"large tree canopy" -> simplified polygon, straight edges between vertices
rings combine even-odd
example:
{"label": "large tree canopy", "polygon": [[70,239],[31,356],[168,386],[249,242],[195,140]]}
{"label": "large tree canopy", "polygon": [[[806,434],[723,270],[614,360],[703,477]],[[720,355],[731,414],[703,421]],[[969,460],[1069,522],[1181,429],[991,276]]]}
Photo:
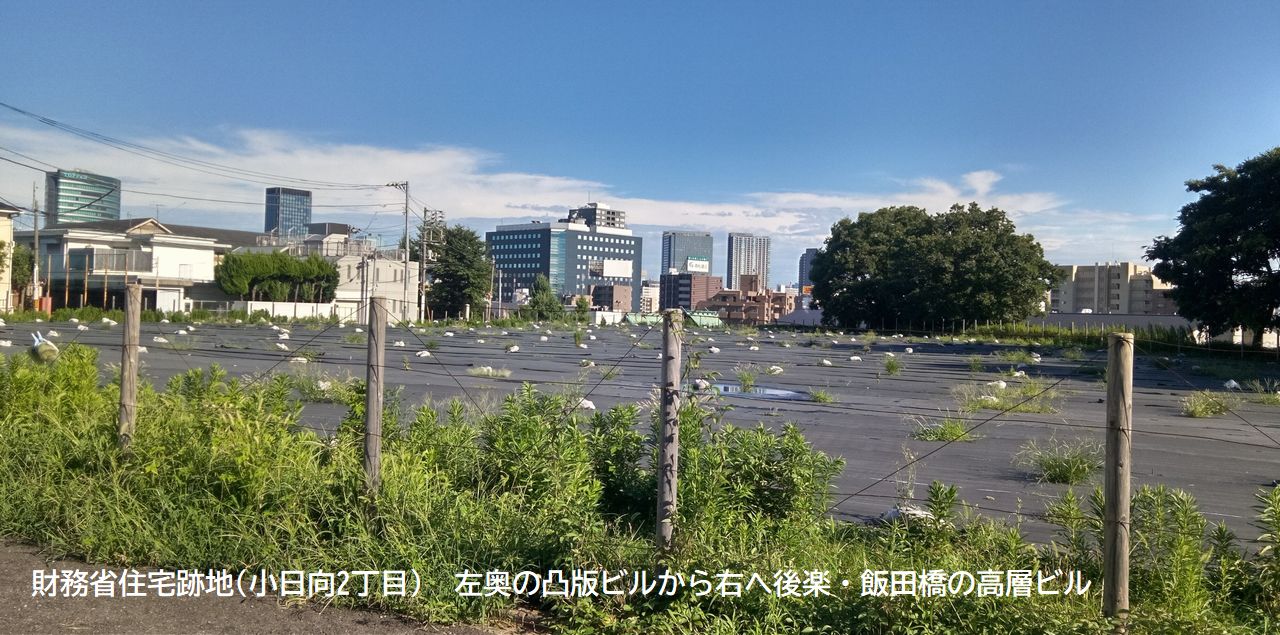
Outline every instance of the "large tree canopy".
{"label": "large tree canopy", "polygon": [[339,277],[336,266],[317,255],[312,255],[302,260],[281,252],[267,253],[228,253],[215,269],[215,282],[223,292],[242,299],[325,303],[333,300]]}
{"label": "large tree canopy", "polygon": [[827,322],[853,328],[864,322],[870,326],[968,320],[1020,320],[1041,311],[1045,295],[1059,276],[1056,269],[1044,258],[1042,248],[1030,234],[1019,234],[1004,212],[995,208],[983,210],[977,203],[953,206],[948,212],[933,216],[921,208],[908,206],[884,208],[861,216],[855,221],[847,218],[838,221],[812,266],[813,295]]}
{"label": "large tree canopy", "polygon": [[1147,250],[1146,259],[1156,261],[1152,273],[1175,286],[1171,294],[1182,316],[1197,322],[1213,335],[1241,325],[1254,331],[1254,345],[1260,345],[1263,329],[1280,327],[1277,311],[1280,307],[1280,151],[1279,147],[1247,160],[1234,169],[1219,165],[1214,165],[1215,175],[1186,182],[1187,189],[1200,195],[1199,199],[1182,207],[1179,214],[1180,231],[1173,237],[1159,236]]}
{"label": "large tree canopy", "polygon": [[491,287],[491,277],[492,269],[485,245],[475,231],[459,225],[446,227],[444,234],[444,243],[437,253],[437,262],[430,268],[431,285],[427,293],[427,301],[433,312],[443,312],[450,315],[461,315],[465,305],[470,305],[474,311],[483,307]]}

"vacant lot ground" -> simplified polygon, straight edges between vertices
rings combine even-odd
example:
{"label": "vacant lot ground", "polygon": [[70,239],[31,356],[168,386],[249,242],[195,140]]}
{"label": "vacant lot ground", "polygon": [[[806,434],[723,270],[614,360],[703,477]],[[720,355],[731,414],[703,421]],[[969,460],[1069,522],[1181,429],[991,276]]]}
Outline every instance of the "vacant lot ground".
{"label": "vacant lot ground", "polygon": [[[701,357],[693,376],[718,376],[717,382],[736,383],[739,370],[751,373],[757,386],[828,394],[833,402],[781,401],[724,395],[725,421],[738,425],[798,425],[816,447],[848,461],[837,483],[837,515],[852,518],[873,518],[893,506],[895,497],[908,489],[920,498],[934,479],[959,486],[961,500],[985,509],[984,514],[1015,519],[1014,511],[1033,515],[1044,510],[1045,501],[1066,491],[1068,486],[1042,483],[1012,459],[1028,441],[1104,440],[1104,351],[1086,350],[1067,356],[1060,350],[1036,346],[1042,360],[1025,365],[1026,379],[1004,375],[1019,363],[996,355],[1028,348],[966,341],[759,332],[753,337],[695,328],[688,333],[684,354]],[[595,327],[581,335],[582,348],[567,329],[388,329],[386,382],[404,388],[400,399],[407,406],[459,397],[471,407],[486,409],[525,381],[547,391],[580,390],[600,409],[648,400],[658,380],[661,328]],[[1192,492],[1211,521],[1225,520],[1243,539],[1258,536],[1251,524],[1255,491],[1280,479],[1280,449],[1254,426],[1280,439],[1280,408],[1245,401],[1233,414],[1199,420],[1181,414],[1181,400],[1196,388],[1222,389],[1223,380],[1155,366],[1151,357],[1139,356],[1135,369],[1133,468],[1135,485],[1162,483]],[[234,375],[269,371],[310,374],[318,378],[364,377],[365,343],[354,327],[295,327],[286,341],[266,325],[201,325],[181,336],[179,324],[143,324],[143,376],[158,385],[177,373],[218,363]],[[989,382],[1005,381],[1013,388],[1030,379],[1054,388],[1053,412],[1003,414],[984,424],[997,410],[961,413],[953,392],[957,386],[985,387]],[[0,339],[13,340],[9,353],[22,351],[31,331],[55,329],[54,342],[76,341],[101,349],[104,369],[119,361],[120,327],[42,323],[0,327]],[[855,497],[847,497],[893,472],[910,456],[919,457],[942,443],[912,438],[920,418],[932,422],[949,414],[977,426],[974,441],[954,443]],[[333,404],[317,403],[305,407],[303,424],[322,433],[333,430],[345,410]],[[1024,531],[1033,539],[1048,540],[1051,529],[1033,517],[1022,519]],[[481,365],[511,371],[506,377],[472,375]],[[890,354],[902,367],[896,376],[885,372]],[[1280,377],[1280,369],[1273,363],[1259,367],[1269,377]],[[1079,490],[1102,484],[1097,471]],[[781,374],[767,374],[768,366],[779,366]],[[289,362],[301,353],[308,363]]]}

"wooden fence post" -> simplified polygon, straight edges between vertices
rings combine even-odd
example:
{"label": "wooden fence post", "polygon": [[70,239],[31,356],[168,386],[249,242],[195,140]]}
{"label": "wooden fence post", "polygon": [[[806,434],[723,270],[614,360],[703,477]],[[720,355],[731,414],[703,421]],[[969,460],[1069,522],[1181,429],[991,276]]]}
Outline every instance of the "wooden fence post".
{"label": "wooden fence post", "polygon": [[1103,612],[1106,617],[1117,618],[1126,622],[1129,612],[1129,581],[1131,436],[1132,430],[1132,374],[1134,350],[1134,336],[1130,333],[1114,333],[1109,335],[1109,356],[1107,372],[1107,433],[1104,493],[1104,551]]}
{"label": "wooden fence post", "polygon": [[669,551],[673,543],[673,524],[676,516],[679,445],[679,393],[682,387],[681,374],[681,343],[680,339],[681,313],[677,309],[664,311],[663,320],[663,363],[661,371],[661,405],[662,419],[659,438],[659,472],[656,538],[657,547],[662,551]]}
{"label": "wooden fence post", "polygon": [[142,295],[142,286],[136,282],[127,285],[122,337],[120,376],[120,391],[118,433],[118,445],[121,450],[128,450],[135,428],[137,405],[138,360],[139,350]]}
{"label": "wooden fence post", "polygon": [[370,299],[368,329],[366,379],[364,458],[363,464],[366,478],[366,492],[371,495],[376,494],[380,486],[383,396],[385,353],[384,342],[387,323],[386,297],[378,296]]}

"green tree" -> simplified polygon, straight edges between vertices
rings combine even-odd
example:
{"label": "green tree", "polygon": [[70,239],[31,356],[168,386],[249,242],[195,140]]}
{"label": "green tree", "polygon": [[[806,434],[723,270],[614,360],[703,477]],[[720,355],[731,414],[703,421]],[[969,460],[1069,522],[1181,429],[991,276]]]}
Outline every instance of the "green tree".
{"label": "green tree", "polygon": [[813,262],[814,302],[824,310],[824,321],[852,328],[864,322],[872,326],[968,320],[1021,320],[1040,311],[1045,294],[1057,279],[1057,270],[1043,257],[1043,250],[1031,235],[1018,233],[1003,211],[993,208],[986,210],[975,204],[953,206],[949,211],[935,216],[915,206],[888,207],[860,216],[856,221],[846,218],[836,222],[824,248]]}
{"label": "green tree", "polygon": [[574,308],[576,320],[579,322],[583,322],[587,319],[591,309],[591,301],[585,296],[579,296],[575,302],[575,308]]}
{"label": "green tree", "polygon": [[470,305],[474,311],[483,306],[490,291],[492,269],[486,246],[475,231],[459,225],[446,227],[444,234],[445,243],[437,254],[437,261],[429,271],[432,282],[427,294],[428,303],[433,311],[456,315],[462,313],[464,305]]}
{"label": "green tree", "polygon": [[31,284],[34,270],[34,257],[31,249],[21,244],[13,244],[11,281],[12,289],[20,295],[20,306],[25,304],[26,298],[27,286]]}
{"label": "green tree", "polygon": [[1242,325],[1254,332],[1253,345],[1260,346],[1264,329],[1280,327],[1280,218],[1280,146],[1243,162],[1234,169],[1214,164],[1215,175],[1186,181],[1187,190],[1200,195],[1198,199],[1183,206],[1179,213],[1179,230],[1174,237],[1160,236],[1147,248],[1146,259],[1156,262],[1152,273],[1175,286],[1172,295],[1181,315],[1198,323],[1213,336]]}
{"label": "green tree", "polygon": [[227,254],[215,269],[215,282],[223,292],[241,299],[267,299],[271,301],[299,301],[323,303],[332,301],[339,281],[337,266],[314,253],[303,260],[281,252],[268,253]]}
{"label": "green tree", "polygon": [[558,296],[554,291],[546,277],[540,274],[535,277],[531,290],[529,304],[524,308],[524,312],[530,319],[539,320],[544,320],[557,318],[563,315],[564,308]]}

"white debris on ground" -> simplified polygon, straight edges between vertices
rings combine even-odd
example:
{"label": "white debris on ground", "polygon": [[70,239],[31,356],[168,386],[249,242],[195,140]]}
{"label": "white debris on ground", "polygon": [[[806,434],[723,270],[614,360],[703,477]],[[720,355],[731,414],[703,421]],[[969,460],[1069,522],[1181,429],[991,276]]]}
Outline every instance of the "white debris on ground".
{"label": "white debris on ground", "polygon": [[282,351],[290,351],[289,347],[285,344],[277,341],[276,345],[277,349],[281,350]]}
{"label": "white debris on ground", "polygon": [[512,345],[507,347],[506,352],[509,353],[515,353],[519,351],[520,347],[517,345]]}
{"label": "white debris on ground", "polygon": [[934,520],[934,515],[929,511],[914,505],[904,504],[900,504],[883,513],[879,518],[885,522],[891,522],[899,520],[911,521],[914,520]]}
{"label": "white debris on ground", "polygon": [[1233,379],[1231,379],[1224,383],[1224,388],[1228,390],[1241,390],[1241,385]]}
{"label": "white debris on ground", "polygon": [[831,361],[825,358],[820,361],[820,365],[825,367],[829,367],[833,365]]}
{"label": "white debris on ground", "polygon": [[427,350],[423,350],[415,353],[415,357],[424,358],[431,357],[431,353]]}
{"label": "white debris on ground", "polygon": [[155,343],[159,343],[161,344],[168,343],[168,340],[166,338],[159,336],[153,336],[152,341]]}
{"label": "white debris on ground", "polygon": [[994,386],[999,389],[1003,390],[1007,388],[1007,383],[1002,380],[998,380],[989,382],[985,385]]}
{"label": "white debris on ground", "polygon": [[713,346],[708,349],[710,353],[715,354],[721,353],[721,349],[717,347]]}
{"label": "white debris on ground", "polygon": [[854,355],[856,356],[851,356],[849,357],[849,361],[854,362],[861,362],[862,358],[859,356]]}
{"label": "white debris on ground", "polygon": [[550,339],[546,336],[544,335],[539,337],[539,341],[542,342],[546,342]]}
{"label": "white debris on ground", "polygon": [[766,371],[767,374],[772,375],[778,375],[783,373],[784,369],[782,367],[775,365],[771,365]]}
{"label": "white debris on ground", "polygon": [[392,346],[395,347],[404,347],[406,343],[402,340],[398,340],[394,342],[393,342]]}
{"label": "white debris on ground", "polygon": [[704,379],[698,378],[693,381],[693,386],[695,390],[703,391],[711,389],[711,383]]}
{"label": "white debris on ground", "polygon": [[304,357],[298,356],[293,357],[289,358],[288,363],[308,363],[308,360]]}

